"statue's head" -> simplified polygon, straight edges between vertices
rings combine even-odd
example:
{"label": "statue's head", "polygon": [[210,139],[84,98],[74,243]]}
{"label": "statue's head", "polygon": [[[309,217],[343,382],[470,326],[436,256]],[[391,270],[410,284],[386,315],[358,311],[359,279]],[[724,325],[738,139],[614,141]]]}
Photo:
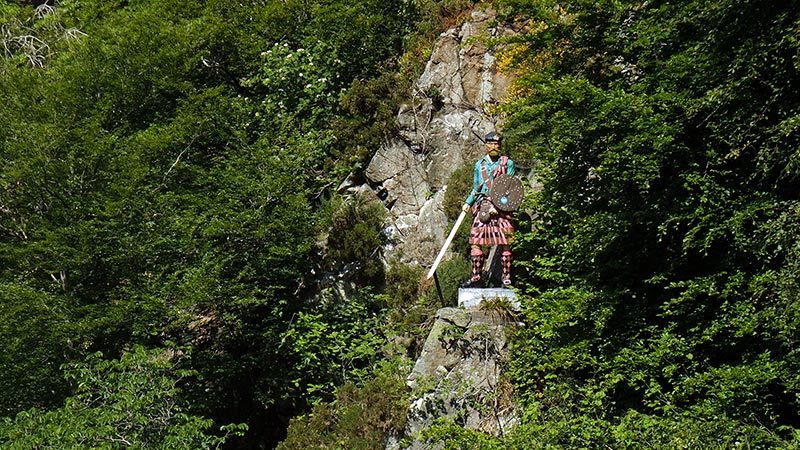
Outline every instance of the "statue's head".
{"label": "statue's head", "polygon": [[493,131],[488,133],[485,137],[485,141],[487,149],[487,153],[490,157],[495,158],[500,155],[500,150],[502,138],[499,133]]}

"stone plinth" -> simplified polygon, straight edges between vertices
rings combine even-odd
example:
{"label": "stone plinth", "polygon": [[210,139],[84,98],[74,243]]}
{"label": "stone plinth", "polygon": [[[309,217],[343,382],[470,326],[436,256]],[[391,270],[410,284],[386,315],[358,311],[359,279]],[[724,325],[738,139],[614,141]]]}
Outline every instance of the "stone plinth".
{"label": "stone plinth", "polygon": [[520,311],[520,304],[515,292],[513,290],[504,288],[460,288],[458,291],[458,306],[467,309],[477,309],[483,301],[492,300],[500,298],[509,300],[513,310]]}

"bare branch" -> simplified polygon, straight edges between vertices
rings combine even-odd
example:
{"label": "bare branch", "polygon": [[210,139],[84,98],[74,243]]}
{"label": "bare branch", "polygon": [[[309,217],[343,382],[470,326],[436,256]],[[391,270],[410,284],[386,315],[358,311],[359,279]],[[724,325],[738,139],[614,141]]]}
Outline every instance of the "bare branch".
{"label": "bare branch", "polygon": [[55,14],[56,10],[53,6],[46,4],[48,3],[43,3],[35,8],[33,14],[33,18],[37,20],[49,15]]}

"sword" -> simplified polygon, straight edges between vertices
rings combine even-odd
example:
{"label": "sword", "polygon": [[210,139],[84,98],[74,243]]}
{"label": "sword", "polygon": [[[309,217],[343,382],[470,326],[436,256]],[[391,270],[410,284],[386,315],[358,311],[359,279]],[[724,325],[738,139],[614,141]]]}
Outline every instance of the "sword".
{"label": "sword", "polygon": [[457,220],[443,246],[435,260],[426,278],[429,279],[434,276],[437,268],[453,239],[458,229],[466,216],[466,212],[462,211]]}

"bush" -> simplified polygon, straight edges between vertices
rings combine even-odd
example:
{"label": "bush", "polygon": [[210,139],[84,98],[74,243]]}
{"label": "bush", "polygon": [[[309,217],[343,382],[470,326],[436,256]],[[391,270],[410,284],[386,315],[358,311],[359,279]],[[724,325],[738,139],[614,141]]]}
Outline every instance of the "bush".
{"label": "bush", "polygon": [[291,378],[291,384],[300,388],[303,396],[310,397],[312,402],[321,399],[329,399],[337,387],[349,381],[363,379],[368,376],[372,365],[381,357],[381,349],[385,342],[381,328],[381,317],[378,313],[378,297],[371,294],[370,289],[363,289],[355,297],[343,302],[324,302],[308,312],[299,312],[281,338],[282,344],[288,351],[294,364],[292,372],[283,374],[283,378]]}
{"label": "bush", "polygon": [[380,251],[382,244],[380,235],[387,212],[382,203],[376,199],[372,200],[363,195],[357,195],[351,198],[343,200],[334,209],[331,220],[331,227],[328,238],[326,260],[329,267],[335,268],[350,264],[354,264],[354,269],[360,272],[366,280],[376,280],[383,274],[383,265],[380,259]]}
{"label": "bush", "polygon": [[409,402],[405,381],[399,366],[399,360],[392,363],[386,362],[376,370],[374,377],[361,387],[349,382],[337,390],[335,402],[318,404],[309,414],[293,419],[288,430],[287,438],[277,446],[277,450],[339,449],[358,450],[384,449],[384,440],[388,435],[399,433],[405,425],[406,415]]}
{"label": "bush", "polygon": [[467,260],[463,258],[455,258],[441,263],[437,270],[437,275],[441,289],[443,298],[439,299],[438,294],[434,286],[426,293],[425,300],[426,304],[436,307],[449,307],[456,306],[458,302],[458,289],[463,282],[469,277],[471,269],[471,263]]}
{"label": "bush", "polygon": [[187,414],[187,408],[183,407],[178,386],[181,380],[195,374],[178,368],[181,352],[173,350],[150,350],[137,347],[117,360],[104,360],[100,354],[90,355],[85,362],[69,364],[65,368],[66,376],[76,387],[75,395],[69,398],[63,407],[44,412],[34,408],[18,414],[14,420],[7,419],[0,423],[0,446],[7,449],[119,448],[126,447],[145,449],[188,448],[197,449],[216,448],[227,440],[229,434],[241,434],[247,427],[243,425],[221,427],[221,436],[215,436],[212,419]]}
{"label": "bush", "polygon": [[447,217],[452,220],[456,219],[460,212],[465,200],[471,191],[473,184],[473,172],[474,166],[471,164],[457,168],[448,180],[442,207]]}

